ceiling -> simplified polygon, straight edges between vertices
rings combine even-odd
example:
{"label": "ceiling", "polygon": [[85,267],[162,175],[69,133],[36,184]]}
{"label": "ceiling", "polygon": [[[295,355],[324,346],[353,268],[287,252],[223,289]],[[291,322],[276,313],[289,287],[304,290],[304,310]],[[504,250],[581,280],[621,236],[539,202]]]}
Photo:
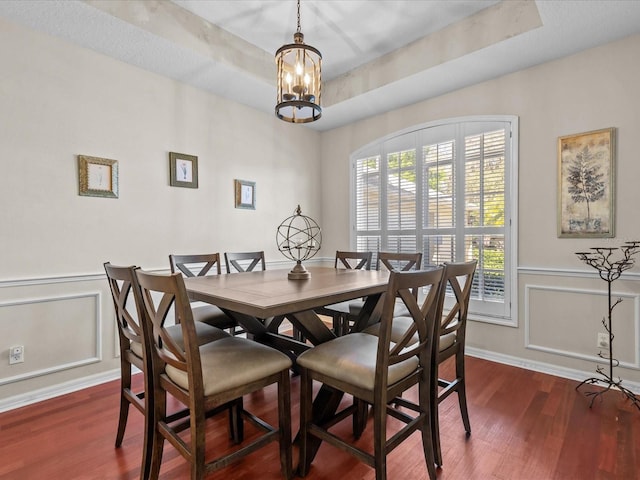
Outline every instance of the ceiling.
{"label": "ceiling", "polygon": [[[304,126],[322,131],[426,99],[640,32],[640,1],[506,0],[301,0],[301,28],[306,42],[320,50],[323,56],[322,119]],[[276,97],[274,52],[283,44],[290,43],[297,26],[296,2],[292,0],[4,0],[0,2],[0,17],[63,38],[76,44],[272,114]]]}

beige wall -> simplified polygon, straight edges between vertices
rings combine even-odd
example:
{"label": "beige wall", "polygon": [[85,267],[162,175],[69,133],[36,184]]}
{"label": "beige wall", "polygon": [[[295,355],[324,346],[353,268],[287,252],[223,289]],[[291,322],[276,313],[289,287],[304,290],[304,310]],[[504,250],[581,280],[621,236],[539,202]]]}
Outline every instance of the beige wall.
{"label": "beige wall", "polygon": [[[65,42],[0,20],[0,206],[0,400],[93,375],[103,375],[117,368],[113,310],[102,267],[103,262],[140,265],[150,269],[168,268],[168,253],[178,253],[264,249],[269,262],[285,261],[277,250],[275,240],[276,226],[301,204],[303,212],[321,221],[320,188],[320,134],[303,126],[287,124],[268,115]],[[118,159],[120,199],[112,199],[78,196],[77,154]],[[199,156],[199,189],[169,186],[169,150]],[[233,178],[256,181],[257,210],[234,209]],[[17,344],[25,346],[26,363],[8,366],[8,348]]]}
{"label": "beige wall", "polygon": [[[596,333],[603,330],[599,322],[607,310],[606,296],[593,294],[606,290],[606,283],[598,279],[573,254],[595,246],[617,246],[624,241],[640,239],[640,219],[637,210],[640,200],[640,163],[636,145],[640,124],[640,63],[634,61],[640,54],[640,36],[632,36],[624,40],[512,74],[324,133],[322,137],[322,193],[324,217],[325,252],[349,247],[349,155],[360,147],[388,134],[415,125],[442,119],[475,115],[515,115],[519,116],[519,223],[518,328],[472,322],[467,339],[473,353],[578,378],[595,369]],[[556,232],[557,137],[608,127],[617,127],[616,239],[558,239]],[[623,296],[623,302],[614,311],[615,354],[629,367],[618,369],[619,376],[635,382],[640,381],[640,269],[635,267],[632,274],[614,284],[614,290]]]}

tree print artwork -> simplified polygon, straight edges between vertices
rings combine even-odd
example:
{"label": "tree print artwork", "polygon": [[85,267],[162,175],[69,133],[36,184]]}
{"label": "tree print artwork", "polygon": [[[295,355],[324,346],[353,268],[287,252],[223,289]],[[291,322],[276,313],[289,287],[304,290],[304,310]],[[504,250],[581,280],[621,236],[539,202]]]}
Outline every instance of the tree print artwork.
{"label": "tree print artwork", "polygon": [[613,128],[559,138],[559,159],[560,163],[559,176],[559,236],[613,237]]}
{"label": "tree print artwork", "polygon": [[589,151],[589,147],[585,146],[583,150],[578,154],[574,160],[569,163],[567,180],[568,186],[568,192],[574,203],[586,203],[586,217],[584,222],[588,230],[594,221],[600,219],[592,219],[590,213],[590,204],[603,198],[605,194],[605,182],[602,180],[605,174],[601,173],[601,167],[595,161],[597,157],[602,157],[603,152],[599,152],[596,155]]}

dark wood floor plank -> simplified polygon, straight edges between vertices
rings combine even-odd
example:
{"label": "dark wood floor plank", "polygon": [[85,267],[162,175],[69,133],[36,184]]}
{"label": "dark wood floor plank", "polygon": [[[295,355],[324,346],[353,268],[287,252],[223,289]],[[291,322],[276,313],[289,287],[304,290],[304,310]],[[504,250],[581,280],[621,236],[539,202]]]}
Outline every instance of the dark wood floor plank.
{"label": "dark wood floor plank", "polygon": [[[441,431],[444,465],[437,473],[441,480],[503,479],[508,480],[624,480],[637,478],[640,470],[640,412],[616,392],[607,393],[589,409],[589,399],[575,389],[577,382],[469,357],[467,361],[468,396],[472,435],[466,438],[455,394],[440,405]],[[113,448],[118,415],[118,382],[109,382],[92,388],[0,414],[0,479],[15,480],[42,478],[96,480],[126,480],[138,478],[143,424],[141,415],[132,409],[122,449]],[[348,479],[374,479],[371,469],[332,447],[322,445],[307,478],[313,480],[341,478]],[[280,480],[277,445],[270,445],[241,462],[213,474],[207,478],[223,480],[246,479]],[[427,478],[419,434],[414,434],[389,456],[388,475],[390,479],[412,479]],[[245,397],[245,406],[269,421],[276,421],[275,389],[269,388],[263,392]],[[233,447],[227,437],[225,418],[210,420],[208,435],[208,453],[215,455]],[[160,479],[165,480],[188,478],[187,463],[167,444]],[[299,377],[292,377],[293,430],[298,430]],[[371,428],[367,428],[358,445],[371,445]],[[351,423],[349,419],[336,430],[342,435],[350,435]],[[445,373],[451,373],[452,365],[446,364]],[[247,436],[254,434],[248,426]],[[134,382],[142,382],[138,375]]]}

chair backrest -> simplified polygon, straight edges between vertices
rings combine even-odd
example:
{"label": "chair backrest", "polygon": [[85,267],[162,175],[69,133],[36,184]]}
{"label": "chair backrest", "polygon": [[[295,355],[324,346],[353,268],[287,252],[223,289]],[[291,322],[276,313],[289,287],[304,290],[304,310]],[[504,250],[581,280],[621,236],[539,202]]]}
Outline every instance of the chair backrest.
{"label": "chair backrest", "polygon": [[187,277],[204,276],[211,274],[221,274],[220,253],[211,253],[209,254],[169,255],[170,264],[172,273],[180,272]]}
{"label": "chair backrest", "polygon": [[262,271],[266,270],[264,251],[258,251],[254,252],[225,252],[224,255],[227,273],[231,273],[233,267],[233,271],[240,272],[249,272],[254,270],[259,264]]}
{"label": "chair backrest", "polygon": [[334,266],[335,268],[358,269],[370,270],[371,266],[372,255],[372,251],[362,252],[340,251],[336,251]]}
{"label": "chair backrest", "polygon": [[[166,368],[174,368],[185,373],[188,378],[190,392],[203,396],[202,370],[197,335],[188,296],[184,284],[183,276],[179,273],[174,273],[167,275],[150,273],[137,269],[136,276],[141,291],[141,295],[144,312],[143,329],[150,345],[151,357],[155,378],[162,374]],[[178,343],[168,332],[165,325],[168,317],[173,307],[180,322],[184,349]]]}
{"label": "chair backrest", "polygon": [[[460,344],[464,346],[464,342],[469,304],[477,262],[474,260],[469,262],[445,263],[444,266],[443,277],[441,285],[441,290],[439,294],[439,307],[441,321],[435,324],[434,337],[438,343],[442,336],[456,333],[456,343]],[[454,302],[447,314],[443,316],[444,305],[446,298],[447,290],[453,293]],[[439,347],[437,344],[435,352],[439,352]]]}
{"label": "chair backrest", "polygon": [[138,268],[134,266],[116,266],[107,261],[104,266],[111,293],[114,306],[118,331],[121,357],[143,369],[142,363],[144,356],[145,346],[141,320],[136,297],[134,271]]}
{"label": "chair backrest", "polygon": [[[384,299],[380,321],[380,325],[376,372],[376,385],[383,389],[387,387],[387,377],[389,369],[399,363],[410,359],[415,356],[419,361],[418,365],[423,368],[429,368],[434,342],[431,334],[438,315],[440,285],[443,271],[442,266],[426,271],[411,271],[405,272],[391,271],[387,290],[384,295]],[[406,307],[411,323],[400,338],[392,338],[394,312],[396,305],[396,299],[400,299]],[[427,290],[424,298],[419,301],[412,292],[419,289]],[[418,342],[414,341],[417,333]]]}
{"label": "chair backrest", "polygon": [[384,252],[377,252],[376,270],[380,270],[381,266],[390,271],[399,271],[420,270],[422,262],[422,252],[408,253]]}

